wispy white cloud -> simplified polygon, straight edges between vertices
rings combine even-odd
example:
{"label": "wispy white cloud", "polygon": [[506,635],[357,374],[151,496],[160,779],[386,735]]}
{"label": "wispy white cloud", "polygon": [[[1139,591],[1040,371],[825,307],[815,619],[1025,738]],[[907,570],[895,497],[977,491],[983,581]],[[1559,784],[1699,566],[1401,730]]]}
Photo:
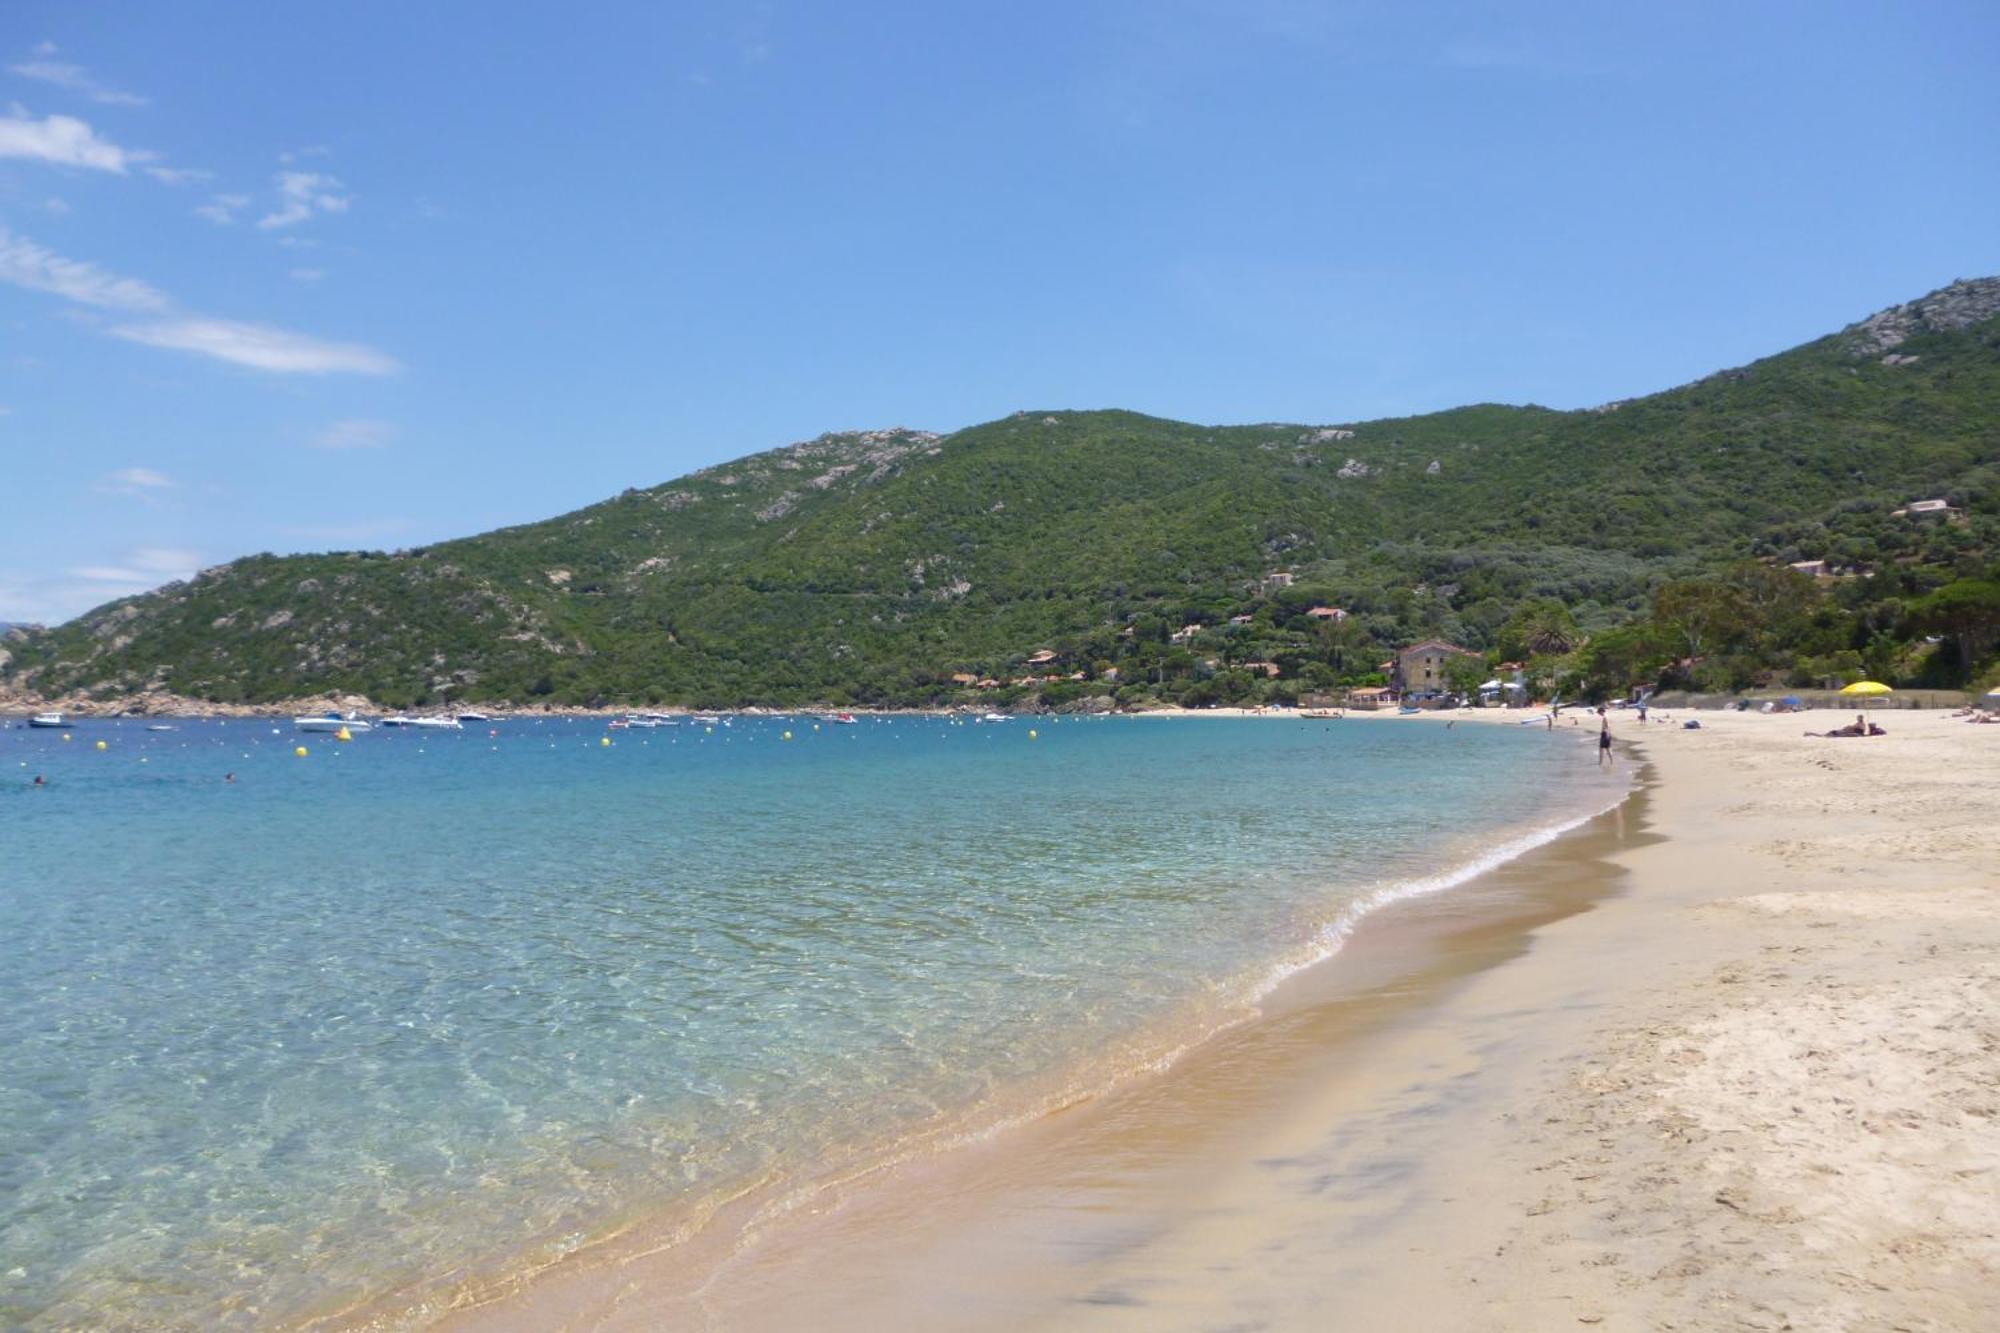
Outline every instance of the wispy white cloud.
{"label": "wispy white cloud", "polygon": [[90,565],[71,568],[68,573],[75,577],[99,582],[136,583],[152,586],[161,582],[191,577],[200,567],[201,557],[196,551],[184,548],[142,547],[128,551],[117,565]]}
{"label": "wispy white cloud", "polygon": [[17,104],[0,118],[0,158],[15,158],[124,174],[129,165],[150,159],[151,154],[123,148],[99,136],[85,121],[56,113],[37,120]]}
{"label": "wispy white cloud", "polygon": [[317,283],[325,277],[325,270],[311,267],[295,267],[288,270],[288,276],[294,280],[303,283]]}
{"label": "wispy white cloud", "polygon": [[417,526],[409,519],[393,518],[378,520],[366,520],[341,524],[285,526],[277,530],[284,535],[302,541],[340,545],[356,545],[379,541],[409,533]]}
{"label": "wispy white cloud", "polygon": [[170,477],[152,468],[135,466],[114,470],[100,479],[95,488],[102,493],[145,499],[157,499],[162,493],[178,488],[178,483]]}
{"label": "wispy white cloud", "polygon": [[215,173],[205,169],[158,166],[146,166],[144,171],[155,180],[170,186],[176,186],[207,181],[213,179]]}
{"label": "wispy white cloud", "polygon": [[88,263],[66,259],[0,226],[0,281],[53,294],[78,304],[159,318],[111,327],[108,332],[121,339],[150,346],[194,352],[231,363],[271,372],[313,374],[339,373],[390,374],[401,368],[388,354],[362,344],[329,341],[265,325],[217,318],[179,311],[165,294],[141,280],[121,277]]}
{"label": "wispy white cloud", "polygon": [[210,201],[193,209],[195,214],[219,225],[230,225],[236,222],[238,213],[251,203],[250,196],[241,194],[218,194],[211,197]]}
{"label": "wispy white cloud", "polygon": [[265,230],[294,226],[320,213],[337,213],[346,211],[351,201],[350,197],[334,193],[342,185],[338,179],[321,173],[294,171],[284,171],[274,177],[280,199],[277,207],[258,221],[257,226]]}
{"label": "wispy white cloud", "polygon": [[392,442],[399,433],[399,428],[391,422],[381,420],[354,418],[334,422],[311,439],[310,444],[316,448],[336,450],[375,448],[383,447]]}
{"label": "wispy white cloud", "polygon": [[87,262],[66,259],[0,225],[0,281],[53,294],[86,306],[134,312],[164,311],[170,304],[165,294],[142,280],[118,276]]}
{"label": "wispy white cloud", "polygon": [[282,373],[321,374],[332,373],[389,374],[401,369],[398,363],[386,354],[365,345],[327,341],[265,325],[195,316],[111,328],[113,336],[149,346],[193,352],[251,368]]}
{"label": "wispy white cloud", "polygon": [[163,584],[192,577],[203,565],[201,553],[183,548],[143,547],[116,553],[107,552],[104,562],[73,566],[56,575],[23,573],[0,570],[0,620],[30,623],[58,623],[104,603],[148,591]]}
{"label": "wispy white cloud", "polygon": [[146,106],[149,99],[111,87],[94,78],[80,65],[44,57],[10,66],[10,71],[15,75],[45,83],[81,95],[101,104],[133,107]]}

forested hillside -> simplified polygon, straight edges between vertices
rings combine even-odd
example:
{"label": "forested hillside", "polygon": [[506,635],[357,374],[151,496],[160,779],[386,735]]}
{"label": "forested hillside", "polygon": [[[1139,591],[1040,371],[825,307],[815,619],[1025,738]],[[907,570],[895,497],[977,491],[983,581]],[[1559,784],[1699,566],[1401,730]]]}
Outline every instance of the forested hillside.
{"label": "forested hillside", "polygon": [[[1919,606],[1945,585],[1990,579],[2000,518],[2000,279],[1959,283],[1807,345],[1670,391],[1579,412],[1490,405],[1374,422],[1206,427],[1114,411],[1029,411],[943,436],[902,429],[832,435],[726,464],[539,523],[409,551],[249,557],[48,630],[7,631],[0,681],[44,697],[160,690],[231,703],[354,691],[391,707],[476,701],[651,704],[1039,702],[1054,706],[1095,698],[1257,699],[1366,679],[1385,650],[1426,634],[1531,657],[1616,688],[1615,676],[1711,673],[1714,686],[1846,662],[1943,684],[1979,673],[1988,630],[1957,628]],[[1736,628],[1678,643],[1657,602],[1666,587],[1702,587]],[[1828,580],[1778,572],[1809,559],[1829,561]],[[1910,501],[1945,499],[1950,513],[1909,514]],[[1349,611],[1340,622],[1307,616],[1315,604]]]}

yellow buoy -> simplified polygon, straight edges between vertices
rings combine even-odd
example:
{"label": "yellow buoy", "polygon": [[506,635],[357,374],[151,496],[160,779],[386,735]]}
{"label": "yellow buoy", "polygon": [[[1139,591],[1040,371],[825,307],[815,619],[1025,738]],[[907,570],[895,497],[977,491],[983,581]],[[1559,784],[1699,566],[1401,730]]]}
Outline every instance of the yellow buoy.
{"label": "yellow buoy", "polygon": [[61,738],[64,742],[68,742],[72,740],[72,736],[68,733],[64,733]]}
{"label": "yellow buoy", "polygon": [[307,747],[302,745],[297,747],[294,752],[297,757],[307,757],[309,752]]}
{"label": "yellow buoy", "polygon": [[105,751],[108,747],[107,742],[100,739],[94,744],[97,751]]}
{"label": "yellow buoy", "polygon": [[348,728],[342,726],[335,734],[335,740],[341,742],[348,742],[352,740],[352,734]]}
{"label": "yellow buoy", "polygon": [[791,741],[793,738],[793,733],[789,730],[785,730],[781,738],[786,741]]}
{"label": "yellow buoy", "polygon": [[604,747],[609,747],[612,743],[611,738],[607,736],[600,738],[600,745]]}
{"label": "yellow buoy", "polygon": [[1034,729],[1030,729],[1028,732],[1029,739],[1033,740],[1038,738],[1038,731]]}

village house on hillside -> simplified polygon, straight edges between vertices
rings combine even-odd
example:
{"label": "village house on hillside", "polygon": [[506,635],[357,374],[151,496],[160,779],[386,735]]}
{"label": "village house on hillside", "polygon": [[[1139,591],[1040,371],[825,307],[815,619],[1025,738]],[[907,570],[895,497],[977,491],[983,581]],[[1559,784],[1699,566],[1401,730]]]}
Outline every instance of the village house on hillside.
{"label": "village house on hillside", "polygon": [[1447,683],[1446,666],[1453,657],[1477,659],[1479,654],[1440,639],[1429,639],[1402,649],[1395,659],[1392,682],[1399,694],[1443,690]]}
{"label": "village house on hillside", "polygon": [[1911,502],[1906,508],[1891,511],[1891,517],[1902,517],[1940,519],[1950,522],[1962,522],[1963,514],[1943,499],[1925,499]]}
{"label": "village house on hillside", "polygon": [[1331,607],[1323,605],[1317,605],[1307,610],[1306,615],[1314,620],[1339,622],[1346,619],[1349,613],[1341,608]]}

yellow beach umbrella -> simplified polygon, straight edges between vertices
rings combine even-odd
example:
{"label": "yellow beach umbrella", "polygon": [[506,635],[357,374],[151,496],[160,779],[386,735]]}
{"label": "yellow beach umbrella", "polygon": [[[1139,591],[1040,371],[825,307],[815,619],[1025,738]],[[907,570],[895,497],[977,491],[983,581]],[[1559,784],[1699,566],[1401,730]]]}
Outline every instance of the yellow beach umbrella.
{"label": "yellow beach umbrella", "polygon": [[1843,695],[1856,696],[1873,696],[1887,694],[1893,692],[1891,687],[1875,681],[1863,680],[1847,685],[1839,692]]}

